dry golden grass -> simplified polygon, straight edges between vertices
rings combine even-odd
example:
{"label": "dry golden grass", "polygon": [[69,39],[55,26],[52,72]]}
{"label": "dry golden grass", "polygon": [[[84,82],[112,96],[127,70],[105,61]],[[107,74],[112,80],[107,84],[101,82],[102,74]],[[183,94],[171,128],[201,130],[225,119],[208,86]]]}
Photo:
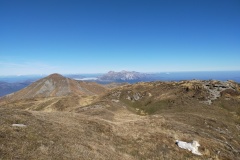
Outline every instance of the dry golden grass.
{"label": "dry golden grass", "polygon": [[[155,159],[208,159],[223,160],[227,159],[234,160],[240,159],[240,114],[239,110],[240,106],[240,100],[235,96],[225,97],[224,95],[210,105],[200,103],[202,97],[208,95],[204,88],[194,87],[187,91],[182,83],[174,83],[154,82],[122,86],[112,90],[104,96],[96,97],[63,97],[31,100],[27,102],[19,101],[14,104],[9,104],[0,108],[0,159],[110,159],[122,160]],[[189,151],[178,148],[174,141],[178,139],[189,142],[196,140],[201,144],[199,151],[204,155],[200,156],[194,155]],[[11,127],[15,123],[24,124],[28,126],[24,128]],[[50,108],[55,109],[54,112],[45,112]],[[38,106],[40,111],[36,111],[35,106]],[[128,96],[133,99],[128,100]],[[141,115],[142,112],[146,113]]]}
{"label": "dry golden grass", "polygon": [[[36,111],[25,111],[13,109],[0,109],[1,114],[0,119],[1,126],[0,133],[0,159],[97,159],[206,159],[210,158],[215,159],[238,159],[239,155],[240,142],[238,125],[239,125],[239,117],[233,117],[230,112],[227,112],[219,107],[213,106],[210,109],[208,105],[203,107],[198,106],[194,109],[182,107],[176,110],[166,110],[159,114],[145,116],[141,116],[133,113],[120,106],[110,106],[103,108],[96,108],[78,113],[68,112],[51,112],[51,113]],[[175,144],[176,139],[187,141],[198,140],[201,145],[200,151],[204,156],[196,156],[188,151],[178,148]],[[27,128],[18,128],[10,126],[14,123],[26,124]]]}
{"label": "dry golden grass", "polygon": [[0,106],[10,108],[38,111],[52,112],[57,111],[70,111],[76,108],[77,108],[88,105],[94,102],[97,98],[97,96],[63,96],[61,97],[56,97],[40,98],[36,98],[21,100],[16,101],[2,105]]}

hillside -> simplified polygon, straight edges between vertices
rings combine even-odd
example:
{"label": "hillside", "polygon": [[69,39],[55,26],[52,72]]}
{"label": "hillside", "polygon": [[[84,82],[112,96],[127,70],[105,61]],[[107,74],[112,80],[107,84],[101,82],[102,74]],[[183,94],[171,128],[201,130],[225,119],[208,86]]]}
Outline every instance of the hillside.
{"label": "hillside", "polygon": [[[127,140],[133,135],[139,135],[135,138],[131,139],[137,145],[131,144],[125,151],[130,154],[127,150],[132,150],[129,148],[135,148],[133,152],[138,159],[144,158],[148,159],[205,159],[209,158],[218,159],[239,159],[240,151],[240,140],[239,135],[240,127],[240,85],[232,81],[207,81],[191,80],[193,81],[169,82],[146,82],[123,86],[114,89],[102,97],[101,101],[95,103],[82,108],[75,109],[75,112],[98,116],[109,119],[109,115],[107,110],[116,111],[111,107],[119,108],[123,108],[137,115],[142,115],[143,120],[140,118],[134,122],[134,126],[129,127],[125,126],[127,132],[123,131],[123,134]],[[173,142],[178,139],[189,142],[193,140],[199,141],[201,145],[200,151],[204,156],[198,157],[192,155],[187,152],[175,149],[177,149]],[[113,121],[117,119],[115,113],[110,120]],[[141,146],[148,146],[146,147],[139,147]]]}
{"label": "hillside", "polygon": [[56,74],[52,74],[31,84],[31,85],[15,93],[6,96],[5,98],[7,98],[12,101],[22,99],[26,99],[44,97],[56,97],[72,95],[94,95],[99,94],[99,90],[100,90],[104,92],[104,88],[99,85],[95,83],[85,82],[80,81],[79,83],[78,81],[68,78],[61,76],[63,75]]}
{"label": "hillside", "polygon": [[210,81],[190,80],[192,81],[168,82],[142,82],[131,85],[125,85],[110,91],[105,95],[104,99],[117,102],[121,102],[128,106],[132,110],[138,109],[147,114],[159,113],[163,109],[167,109],[175,107],[184,106],[188,106],[192,107],[196,105],[201,106],[205,104],[210,105],[213,103],[218,103],[214,100],[219,100],[223,97],[231,103],[236,100],[240,97],[240,89],[239,85],[235,82],[231,81],[221,82],[223,81]]}
{"label": "hillside", "polygon": [[[169,82],[148,82],[115,86],[103,94],[79,96],[39,97],[34,100],[30,99],[17,100],[0,106],[0,139],[1,143],[0,148],[0,159],[110,159],[125,159],[129,160],[146,159],[225,159],[235,160],[240,158],[240,89],[239,84],[232,81],[207,81],[191,80],[193,81]],[[180,148],[175,143],[176,139],[188,142],[195,140],[200,143],[199,150],[202,156],[195,155],[188,151]],[[50,101],[52,97],[52,101],[59,99],[60,103],[54,103],[50,110],[45,107],[50,105],[46,103],[41,104],[44,109],[31,108],[40,100]],[[13,127],[12,124],[22,124],[27,125],[24,127]],[[92,82],[83,87],[90,91],[86,86],[92,86]]]}
{"label": "hillside", "polygon": [[27,87],[19,91],[5,96],[0,98],[0,105],[5,106],[16,108],[26,109],[33,110],[43,110],[47,111],[64,110],[69,110],[69,108],[83,105],[88,104],[92,101],[99,95],[107,92],[108,89],[96,83],[92,82],[77,81],[69,78],[64,77],[58,74],[53,74],[48,76],[33,83]]}

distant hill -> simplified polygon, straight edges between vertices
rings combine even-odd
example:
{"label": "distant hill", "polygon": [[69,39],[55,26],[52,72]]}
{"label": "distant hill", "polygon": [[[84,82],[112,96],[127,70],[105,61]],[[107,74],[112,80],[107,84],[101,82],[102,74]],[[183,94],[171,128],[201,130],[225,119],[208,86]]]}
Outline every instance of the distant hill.
{"label": "distant hill", "polygon": [[64,77],[62,75],[58,74],[52,74],[48,76],[33,83],[29,86],[17,92],[6,96],[8,98],[13,99],[11,100],[26,99],[44,97],[58,97],[70,95],[92,95],[99,94],[99,90],[104,91],[105,88],[95,83],[79,81]]}
{"label": "distant hill", "polygon": [[4,82],[0,82],[0,97],[6,95],[17,91],[26,87],[32,83],[32,81],[24,81],[26,82],[22,82],[16,83],[18,82],[12,83]]}
{"label": "distant hill", "polygon": [[[59,108],[55,110],[61,110],[64,108],[72,107],[80,105],[84,102],[85,103],[89,103],[85,101],[90,101],[95,98],[90,98],[104,93],[109,89],[94,82],[90,82],[78,81],[65,77],[59,74],[53,74],[48,76],[33,83],[27,87],[19,91],[5,96],[0,98],[0,104],[12,104],[11,107],[18,106],[24,108],[30,108],[34,110],[39,110],[44,109],[47,107],[53,108],[49,106],[57,107]],[[82,100],[80,103],[79,100],[89,95],[88,99]]]}

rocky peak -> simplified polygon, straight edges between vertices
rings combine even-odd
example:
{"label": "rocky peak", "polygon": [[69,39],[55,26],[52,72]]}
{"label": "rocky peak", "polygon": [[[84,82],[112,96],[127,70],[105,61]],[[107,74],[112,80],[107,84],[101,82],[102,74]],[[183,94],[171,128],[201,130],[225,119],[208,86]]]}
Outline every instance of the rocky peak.
{"label": "rocky peak", "polygon": [[65,79],[65,77],[60,74],[56,73],[52,74],[46,77],[46,79]]}
{"label": "rocky peak", "polygon": [[124,81],[135,80],[139,80],[143,78],[146,78],[147,76],[147,74],[143,73],[141,73],[133,71],[126,71],[125,70],[118,72],[110,71],[106,74],[100,77],[99,80],[113,81],[117,80],[118,81]]}

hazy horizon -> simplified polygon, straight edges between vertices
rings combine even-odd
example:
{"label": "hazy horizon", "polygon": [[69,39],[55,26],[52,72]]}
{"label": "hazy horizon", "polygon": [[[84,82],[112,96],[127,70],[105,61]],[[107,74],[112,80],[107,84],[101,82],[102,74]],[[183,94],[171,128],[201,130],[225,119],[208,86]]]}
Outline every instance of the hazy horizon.
{"label": "hazy horizon", "polygon": [[[55,72],[47,74],[17,74],[13,75],[15,74],[4,75],[0,75],[0,77],[9,77],[26,76],[47,76],[52,74],[69,75],[87,75],[85,76],[94,75],[100,75],[108,73],[110,71],[118,72],[124,71],[122,70],[117,71],[111,70],[110,70],[106,72],[99,73],[95,72],[91,73],[80,73],[82,72],[76,73],[59,73]],[[214,73],[231,72],[240,72],[240,70],[235,70],[223,71],[225,70],[219,71],[172,71],[168,72],[168,71],[150,72],[133,71],[128,70],[124,70],[125,71],[132,72],[136,72],[150,74],[163,74],[180,73],[212,73],[216,72]]]}
{"label": "hazy horizon", "polygon": [[21,1],[15,0],[2,0],[0,3],[0,75],[25,75],[42,74],[47,75],[53,73],[68,74],[105,73],[111,70],[116,71],[126,70],[130,71],[147,72],[177,72],[220,71],[240,71],[240,28],[240,1],[236,0],[205,0],[201,1],[183,0],[160,1],[132,0],[118,0],[114,1],[106,0],[101,1],[95,0],[88,1],[64,0],[53,0],[49,1],[41,0],[25,0]]}
{"label": "hazy horizon", "polygon": [[[195,79],[200,80],[216,80],[223,81],[232,80],[236,82],[240,83],[240,71],[200,71],[196,72],[162,72],[148,73],[140,72],[138,73],[148,74],[142,78],[134,80],[133,81],[129,80],[130,83],[141,81],[172,81],[191,80]],[[44,78],[50,75],[50,74],[39,75],[35,74],[36,75],[16,75],[0,76],[0,82],[14,83],[18,83],[34,81]],[[107,73],[88,73],[90,74],[78,73],[80,74],[74,73],[76,74],[61,74],[64,76],[73,79],[77,80],[90,81],[94,81],[100,83],[105,83],[105,81],[98,78],[100,77],[106,74]],[[106,84],[112,81],[107,82],[106,80]],[[124,73],[122,76],[124,77]]]}

